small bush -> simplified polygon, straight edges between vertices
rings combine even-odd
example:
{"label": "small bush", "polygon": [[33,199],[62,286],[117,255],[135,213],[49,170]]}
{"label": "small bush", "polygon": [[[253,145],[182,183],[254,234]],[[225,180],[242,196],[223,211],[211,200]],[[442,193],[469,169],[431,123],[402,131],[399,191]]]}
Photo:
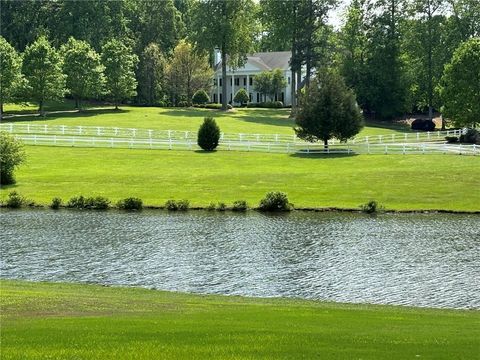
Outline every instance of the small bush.
{"label": "small bush", "polygon": [[198,136],[197,141],[198,145],[205,151],[213,151],[218,145],[220,137],[220,129],[213,118],[209,117],[206,117],[198,132]]}
{"label": "small bush", "polygon": [[6,202],[6,207],[11,208],[21,208],[26,202],[25,198],[23,197],[15,191],[13,191],[8,194],[8,198]]}
{"label": "small bush", "polygon": [[121,200],[117,202],[117,205],[118,209],[125,210],[138,210],[138,211],[143,209],[143,203],[141,199],[133,197],[129,197]]}
{"label": "small bush", "polygon": [[234,101],[243,105],[243,104],[248,102],[249,100],[249,96],[246,90],[242,88],[238,90],[234,97]]}
{"label": "small bush", "polygon": [[377,213],[383,211],[384,208],[376,201],[374,200],[372,200],[368,202],[367,203],[360,206],[362,212],[369,214],[372,214]]}
{"label": "small bush", "polygon": [[212,211],[215,210],[216,206],[217,205],[213,202],[211,202],[206,208],[206,210]]}
{"label": "small bush", "polygon": [[190,205],[189,201],[184,199],[185,200],[179,200],[177,203],[179,212],[180,211],[185,211],[189,209]]}
{"label": "small bush", "polygon": [[60,198],[56,197],[52,199],[50,206],[51,209],[58,210],[60,207],[62,203],[62,200]]}
{"label": "small bush", "polygon": [[174,200],[167,200],[165,204],[165,208],[170,211],[177,211],[178,209],[178,205],[176,201]]}
{"label": "small bush", "polygon": [[414,130],[431,131],[435,130],[435,124],[432,120],[426,119],[415,119],[411,124],[411,129]]}
{"label": "small bush", "polygon": [[216,210],[219,211],[226,211],[227,207],[225,203],[223,202],[219,202],[217,205]]}
{"label": "small bush", "polygon": [[233,109],[233,106],[231,104],[227,104],[227,110],[229,110]]}
{"label": "small bush", "polygon": [[188,102],[186,101],[180,101],[177,103],[177,107],[188,107]]}
{"label": "small bush", "polygon": [[466,134],[460,136],[459,141],[463,143],[474,144],[480,144],[480,133],[475,129],[468,129],[466,133]]}
{"label": "small bush", "polygon": [[259,206],[259,210],[264,211],[289,211],[293,209],[293,205],[289,203],[287,194],[283,192],[277,191],[271,191],[273,192],[268,192],[265,196],[260,202]]}
{"label": "small bush", "polygon": [[197,90],[193,96],[192,99],[193,104],[205,104],[210,101],[210,100],[209,96],[205,90],[201,89],[199,90]]}
{"label": "small bush", "polygon": [[247,210],[248,209],[248,205],[246,201],[244,200],[238,200],[233,202],[232,211],[243,212]]}
{"label": "small bush", "polygon": [[13,136],[4,132],[0,132],[0,185],[7,185],[14,184],[15,182],[14,172],[16,168],[26,161],[26,155],[23,144],[20,140],[17,139]]}
{"label": "small bush", "polygon": [[220,109],[222,108],[222,104],[214,103],[209,103],[211,104],[207,104],[206,103],[205,108],[210,109]]}
{"label": "small bush", "polygon": [[280,101],[273,101],[275,102],[269,101],[271,102],[250,103],[248,103],[247,106],[249,108],[280,108],[284,107],[283,103]]}
{"label": "small bush", "polygon": [[445,139],[447,142],[448,143],[457,143],[459,141],[458,137],[454,136],[446,136]]}
{"label": "small bush", "polygon": [[67,208],[69,208],[84,209],[85,207],[85,198],[81,195],[79,196],[70,198],[66,205]]}

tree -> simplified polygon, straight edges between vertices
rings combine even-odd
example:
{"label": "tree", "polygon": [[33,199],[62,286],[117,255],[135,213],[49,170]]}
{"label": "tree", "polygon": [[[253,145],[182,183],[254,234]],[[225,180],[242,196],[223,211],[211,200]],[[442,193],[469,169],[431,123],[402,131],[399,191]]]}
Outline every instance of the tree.
{"label": "tree", "polygon": [[141,101],[146,103],[149,105],[154,105],[162,98],[165,92],[165,70],[166,64],[165,59],[157,44],[151,43],[144,50],[141,55],[140,60],[138,74],[138,94]]}
{"label": "tree", "polygon": [[21,85],[22,77],[20,70],[21,70],[21,59],[15,50],[4,38],[0,36],[0,120],[3,116],[3,104],[13,100],[15,92]]}
{"label": "tree", "polygon": [[[252,0],[204,0],[198,2],[194,10],[195,18],[195,33],[194,38],[199,48],[207,51],[211,51],[215,48],[219,48],[221,52],[222,80],[222,84],[227,84],[227,64],[234,68],[240,66],[244,63],[246,54],[250,51],[252,47],[255,30],[253,26],[251,26],[253,22],[254,8]],[[227,86],[222,86],[222,109],[227,111]]]}
{"label": "tree", "polygon": [[443,115],[453,120],[456,126],[468,126],[475,127],[480,121],[480,38],[473,38],[461,44],[454,53],[451,62],[445,66],[444,73],[441,82],[441,95],[443,102]]}
{"label": "tree", "polygon": [[249,96],[246,90],[242,88],[243,89],[239,89],[235,95],[234,100],[236,102],[241,104],[242,105],[249,102]]}
{"label": "tree", "polygon": [[194,104],[205,104],[210,101],[210,98],[205,90],[201,89],[195,92],[192,98],[193,105]]}
{"label": "tree", "polygon": [[363,126],[361,113],[356,101],[354,93],[346,85],[342,77],[335,73],[326,71],[320,73],[318,78],[313,80],[299,99],[299,110],[296,119],[297,126],[294,131],[300,138],[310,142],[323,141],[325,149],[328,149],[328,141],[334,137],[341,141],[345,141],[359,133]]}
{"label": "tree", "polygon": [[287,82],[283,74],[282,70],[278,69],[273,69],[271,72],[272,76],[271,77],[271,86],[270,93],[272,98],[276,95],[277,95],[287,86]]}
{"label": "tree", "polygon": [[254,86],[254,90],[258,92],[263,95],[264,95],[264,101],[266,101],[266,97],[267,95],[271,95],[272,81],[272,73],[269,71],[264,71],[254,76],[253,85]]}
{"label": "tree", "polygon": [[209,117],[205,117],[203,122],[199,129],[198,134],[197,143],[203,150],[208,151],[213,151],[218,145],[220,137],[220,129],[213,118]]}
{"label": "tree", "polygon": [[211,86],[213,75],[213,71],[210,67],[207,57],[193,50],[193,45],[183,40],[175,47],[172,59],[166,69],[167,80],[172,97],[173,102],[177,103],[181,100],[187,101],[190,106],[192,97],[195,92],[200,89],[207,89]]}
{"label": "tree", "polygon": [[14,170],[25,161],[26,157],[24,149],[22,143],[14,137],[4,132],[0,132],[0,185],[9,185],[15,183]]}
{"label": "tree", "polygon": [[24,53],[23,58],[22,72],[28,82],[25,97],[34,101],[39,104],[39,111],[42,116],[44,114],[43,109],[45,101],[50,100],[59,99],[63,97],[65,92],[65,76],[62,72],[62,63],[60,55],[51,45],[45,36],[40,36],[35,42],[27,47]]}
{"label": "tree", "polygon": [[104,68],[101,62],[100,55],[93,50],[91,46],[86,42],[81,40],[77,40],[71,37],[66,44],[61,47],[61,52],[63,56],[63,71],[66,76],[66,86],[69,92],[75,100],[77,109],[81,109],[81,100],[88,98],[95,98],[102,94],[105,83],[104,73],[103,75]]}
{"label": "tree", "polygon": [[131,49],[121,41],[113,39],[107,42],[102,48],[102,62],[105,67],[106,87],[107,94],[114,103],[116,110],[118,107],[119,103],[136,95],[137,82],[135,78],[135,68],[138,62],[138,57],[132,53]]}

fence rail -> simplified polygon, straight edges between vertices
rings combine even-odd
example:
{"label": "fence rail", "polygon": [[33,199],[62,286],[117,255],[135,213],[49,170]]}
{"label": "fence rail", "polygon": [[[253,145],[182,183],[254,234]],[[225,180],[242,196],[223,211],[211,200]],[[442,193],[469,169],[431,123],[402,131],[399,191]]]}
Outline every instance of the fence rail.
{"label": "fence rail", "polygon": [[[218,149],[223,150],[287,153],[301,153],[312,154],[316,153],[329,154],[428,154],[434,153],[472,155],[480,155],[480,146],[476,145],[447,144],[431,143],[390,143],[376,144],[372,143],[354,144],[348,143],[331,145],[326,149],[320,144],[286,142],[282,143],[270,142],[235,141],[221,140]],[[199,150],[198,144],[190,139],[179,140],[169,139],[150,139],[78,136],[23,134],[15,134],[17,138],[30,145],[81,147],[146,149],[189,150]]]}
{"label": "fence rail", "polygon": [[[15,134],[57,135],[81,137],[144,139],[174,141],[195,142],[197,137],[197,133],[193,131],[165,130],[158,130],[116,127],[54,125],[44,124],[16,123],[0,123],[0,130]],[[465,133],[465,129],[456,129],[443,131],[387,134],[358,137],[347,141],[347,144],[357,144],[368,143],[372,144],[420,142],[425,142],[444,141],[445,136],[459,136]],[[238,142],[293,143],[298,143],[305,144],[305,142],[293,135],[278,134],[221,133],[221,141],[226,142]],[[332,139],[330,144],[335,145],[339,143],[337,139]]]}

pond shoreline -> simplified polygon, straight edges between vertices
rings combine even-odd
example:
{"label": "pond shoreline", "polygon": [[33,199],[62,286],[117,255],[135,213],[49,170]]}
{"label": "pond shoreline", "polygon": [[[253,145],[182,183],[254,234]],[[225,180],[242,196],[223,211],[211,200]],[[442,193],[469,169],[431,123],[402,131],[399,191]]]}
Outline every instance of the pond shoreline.
{"label": "pond shoreline", "polygon": [[[373,214],[433,214],[437,213],[448,214],[480,215],[480,210],[459,210],[437,209],[386,209]],[[163,205],[148,205],[143,206],[143,210],[165,210],[169,212],[177,212],[182,213],[190,210],[195,211],[203,211],[219,213],[224,212],[244,213],[251,211],[266,213],[272,213],[272,211],[262,211],[257,208],[250,208],[244,211],[233,210],[230,206],[223,210],[212,209],[208,207],[196,206],[190,207],[186,210],[169,210]],[[273,213],[306,212],[321,212],[344,213],[365,213],[361,209],[357,208],[327,207],[299,207],[289,211],[278,211]],[[51,209],[48,205],[38,204],[24,206],[20,208],[11,208],[4,204],[0,204],[0,209],[22,210],[29,209],[43,209],[55,211],[60,209],[67,210],[84,210],[98,212],[111,210],[115,210],[127,212],[137,212],[142,210],[123,210],[113,206],[106,209],[80,209],[72,208],[62,205],[57,209]]]}

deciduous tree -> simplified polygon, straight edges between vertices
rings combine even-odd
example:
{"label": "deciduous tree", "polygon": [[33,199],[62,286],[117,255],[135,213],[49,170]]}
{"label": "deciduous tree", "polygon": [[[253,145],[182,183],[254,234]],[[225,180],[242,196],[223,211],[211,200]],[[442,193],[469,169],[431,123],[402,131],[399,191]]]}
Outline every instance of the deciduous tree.
{"label": "deciduous tree", "polygon": [[138,72],[138,88],[140,101],[149,105],[153,105],[157,103],[161,100],[165,93],[165,73],[166,61],[158,45],[154,43],[150,43],[144,50],[141,55]]}
{"label": "deciduous tree", "polygon": [[3,115],[3,104],[13,100],[15,92],[20,86],[22,81],[21,68],[21,58],[15,50],[4,38],[0,36],[0,120]]}

